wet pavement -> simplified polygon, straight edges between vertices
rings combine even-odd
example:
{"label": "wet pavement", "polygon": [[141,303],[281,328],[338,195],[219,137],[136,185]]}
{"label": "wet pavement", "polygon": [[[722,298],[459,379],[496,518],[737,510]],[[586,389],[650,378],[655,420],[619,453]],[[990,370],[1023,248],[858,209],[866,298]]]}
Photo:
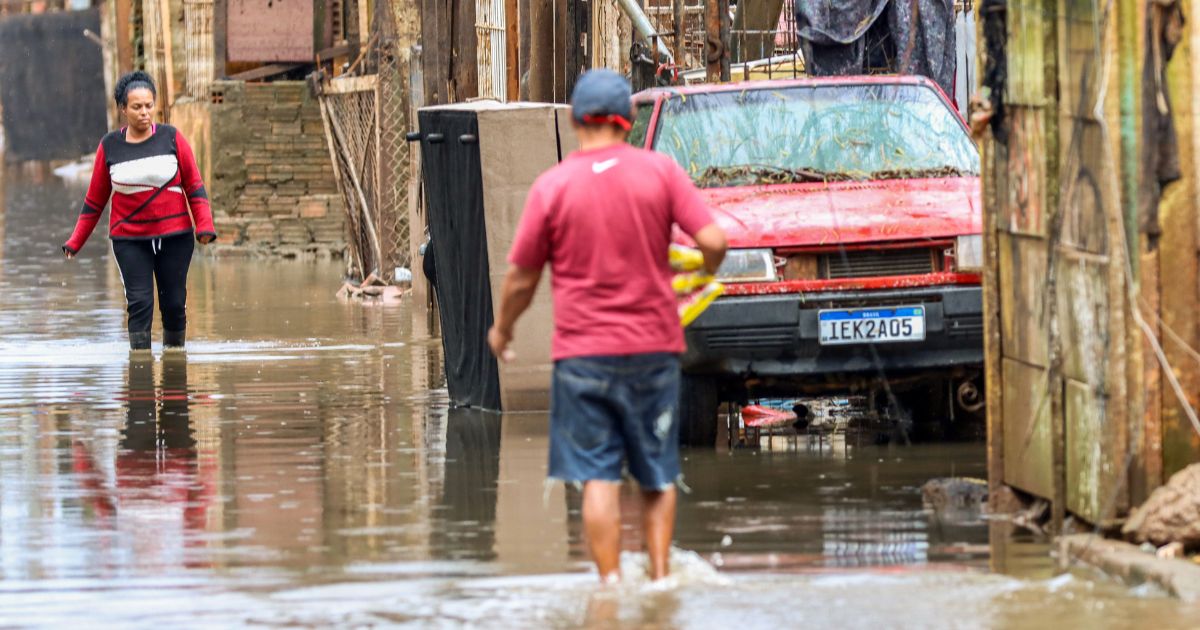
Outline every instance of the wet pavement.
{"label": "wet pavement", "polygon": [[[1192,627],[1200,611],[1148,589],[1126,589],[1085,571],[1056,575],[1045,544],[1019,537],[974,516],[940,521],[922,509],[919,486],[932,477],[985,475],[982,445],[863,446],[839,444],[771,450],[688,451],[683,466],[690,492],[681,499],[674,583],[652,587],[635,579],[620,589],[599,589],[587,563],[576,491],[544,484],[545,415],[500,416],[447,408],[440,367],[440,344],[406,302],[390,306],[336,300],[340,263],[197,258],[189,285],[189,352],[131,359],[125,342],[122,285],[102,234],[94,237],[74,263],[63,263],[57,246],[73,225],[82,190],[9,172],[0,186],[0,626],[45,624],[227,626],[231,625],[670,628],[833,626],[848,627]],[[629,573],[636,576],[638,542],[633,513],[626,518]]]}

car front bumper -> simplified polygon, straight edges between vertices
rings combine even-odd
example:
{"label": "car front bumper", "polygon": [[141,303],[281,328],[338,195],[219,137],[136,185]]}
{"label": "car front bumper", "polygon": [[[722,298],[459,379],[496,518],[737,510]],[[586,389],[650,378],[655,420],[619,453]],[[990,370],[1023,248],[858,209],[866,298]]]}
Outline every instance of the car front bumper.
{"label": "car front bumper", "polygon": [[[974,368],[983,364],[983,318],[981,289],[977,284],[882,290],[727,297],[714,302],[686,331],[688,346],[683,362],[687,373],[732,377],[826,377],[838,374],[876,375],[880,373],[923,371],[957,367]],[[926,314],[926,339],[922,341],[832,346],[822,346],[819,342],[818,314],[820,310],[924,305]]]}

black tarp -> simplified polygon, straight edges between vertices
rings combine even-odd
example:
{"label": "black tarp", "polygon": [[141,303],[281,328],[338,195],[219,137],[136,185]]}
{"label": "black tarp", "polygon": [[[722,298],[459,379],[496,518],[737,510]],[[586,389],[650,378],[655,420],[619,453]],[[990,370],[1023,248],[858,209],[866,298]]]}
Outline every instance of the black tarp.
{"label": "black tarp", "polygon": [[8,161],[72,159],[93,152],[106,130],[106,92],[104,84],[101,47],[83,35],[85,29],[100,33],[99,9],[8,17],[0,21],[0,106],[3,110],[6,156]]}
{"label": "black tarp", "polygon": [[423,177],[427,202],[427,214],[437,280],[435,289],[440,313],[448,390],[452,405],[497,410],[501,407],[498,364],[486,345],[486,334],[493,321],[493,314],[483,199],[481,163],[478,143],[459,141],[464,134],[478,139],[478,121],[474,112],[443,109],[419,111]]}
{"label": "black tarp", "polygon": [[925,76],[938,83],[947,94],[954,95],[956,41],[954,0],[797,0],[795,6],[798,34],[808,74],[815,76],[833,76],[854,75],[880,71]]}
{"label": "black tarp", "polygon": [[995,140],[1001,144],[1008,145],[1007,127],[1004,123],[1005,115],[1004,97],[1006,92],[1007,78],[1007,0],[982,0],[980,7],[980,14],[982,18],[982,28],[986,49],[986,59],[984,73],[981,83],[986,92],[991,108],[991,119],[989,123]]}

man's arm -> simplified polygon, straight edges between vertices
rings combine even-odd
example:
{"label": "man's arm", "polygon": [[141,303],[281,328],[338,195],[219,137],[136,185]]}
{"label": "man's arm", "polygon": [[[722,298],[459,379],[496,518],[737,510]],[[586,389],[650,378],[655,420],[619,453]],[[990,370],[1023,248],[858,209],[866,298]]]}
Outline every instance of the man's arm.
{"label": "man's arm", "polygon": [[723,230],[714,223],[712,223],[696,232],[693,237],[704,258],[704,266],[707,273],[712,275],[716,273],[724,259],[727,248],[727,241]]}
{"label": "man's arm", "polygon": [[715,275],[724,259],[727,247],[727,242],[724,232],[715,221],[707,205],[689,176],[680,166],[670,159],[665,159],[667,173],[665,179],[672,205],[672,220],[695,241],[704,258],[704,268],[708,274]]}
{"label": "man's arm", "polygon": [[508,347],[512,340],[515,323],[530,305],[535,294],[542,272],[541,268],[530,269],[516,265],[510,265],[503,282],[501,293],[501,301],[496,320],[488,336],[488,342],[494,355],[502,361],[510,361],[515,357]]}

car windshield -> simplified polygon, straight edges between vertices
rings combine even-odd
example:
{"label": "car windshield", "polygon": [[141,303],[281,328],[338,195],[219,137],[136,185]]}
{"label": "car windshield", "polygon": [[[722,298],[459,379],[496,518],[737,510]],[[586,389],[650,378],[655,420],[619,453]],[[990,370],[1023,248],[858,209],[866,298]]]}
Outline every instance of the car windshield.
{"label": "car windshield", "polygon": [[851,85],[784,87],[679,95],[666,99],[653,148],[674,158],[701,187],[822,181],[895,179],[979,175],[979,157],[961,122],[931,87],[915,84],[863,84]]}

